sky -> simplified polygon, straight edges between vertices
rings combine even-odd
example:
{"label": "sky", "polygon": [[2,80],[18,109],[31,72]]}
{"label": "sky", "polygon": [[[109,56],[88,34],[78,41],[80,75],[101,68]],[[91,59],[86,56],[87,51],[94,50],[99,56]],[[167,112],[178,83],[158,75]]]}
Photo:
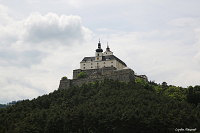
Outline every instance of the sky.
{"label": "sky", "polygon": [[80,61],[86,56],[94,56],[99,38],[101,39],[102,47],[105,50],[107,42],[115,55],[126,63],[128,67],[132,69],[138,74],[146,74],[149,80],[159,83],[166,82],[170,85],[186,87],[191,86],[200,85],[200,0],[103,0],[99,1],[89,0],[31,0],[0,0],[0,103],[5,103],[16,100],[28,99],[32,99],[51,92],[58,89],[60,79],[64,76],[72,79],[72,71],[79,68]]}

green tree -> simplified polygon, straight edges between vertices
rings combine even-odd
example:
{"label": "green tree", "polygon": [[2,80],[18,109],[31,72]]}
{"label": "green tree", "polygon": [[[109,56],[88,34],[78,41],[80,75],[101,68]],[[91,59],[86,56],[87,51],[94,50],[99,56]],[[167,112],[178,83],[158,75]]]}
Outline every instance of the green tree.
{"label": "green tree", "polygon": [[61,80],[65,80],[69,79],[65,76],[61,78]]}
{"label": "green tree", "polygon": [[86,78],[87,76],[88,75],[84,72],[80,72],[77,76],[79,78]]}
{"label": "green tree", "polygon": [[200,102],[200,86],[194,86],[196,87],[189,86],[188,89],[187,101],[196,105],[198,105]]}

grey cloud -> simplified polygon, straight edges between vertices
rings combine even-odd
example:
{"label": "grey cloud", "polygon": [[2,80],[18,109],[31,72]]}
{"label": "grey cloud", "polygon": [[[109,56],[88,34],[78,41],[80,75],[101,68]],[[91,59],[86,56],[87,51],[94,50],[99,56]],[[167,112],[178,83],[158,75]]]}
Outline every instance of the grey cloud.
{"label": "grey cloud", "polygon": [[13,76],[14,77],[5,78],[3,83],[1,82],[0,82],[2,86],[3,84],[1,91],[3,93],[0,93],[0,103],[6,103],[10,101],[19,100],[28,99],[33,98],[40,94],[44,94],[47,92],[43,89],[42,91],[42,89],[35,86],[29,82],[26,81],[23,77],[19,77],[17,78]]}
{"label": "grey cloud", "polygon": [[47,54],[39,51],[37,50],[18,51],[14,50],[6,49],[8,50],[3,49],[5,50],[0,50],[0,65],[3,66],[7,66],[24,67],[29,67],[34,64],[39,64],[41,61]]}
{"label": "grey cloud", "polygon": [[56,42],[60,42],[63,44],[69,44],[74,41],[79,41],[84,40],[85,35],[87,31],[86,28],[85,28],[82,26],[80,18],[77,16],[67,16],[63,15],[59,16],[56,14],[50,13],[44,16],[43,16],[39,14],[34,14],[29,17],[25,22],[26,35],[25,38],[26,41],[35,43],[46,42],[46,41],[49,42],[49,45]]}

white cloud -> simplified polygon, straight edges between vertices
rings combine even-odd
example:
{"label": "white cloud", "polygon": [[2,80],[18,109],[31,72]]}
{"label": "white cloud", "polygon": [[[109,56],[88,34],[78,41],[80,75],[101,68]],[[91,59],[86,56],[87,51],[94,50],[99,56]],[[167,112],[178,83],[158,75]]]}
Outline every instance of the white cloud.
{"label": "white cloud", "polygon": [[185,18],[178,18],[171,21],[168,23],[174,26],[181,27],[185,27],[183,28],[190,27],[197,27],[200,21],[200,19],[189,17]]}
{"label": "white cloud", "polygon": [[46,15],[42,16],[42,15],[38,13],[39,14],[32,14],[25,22],[26,33],[26,37],[27,41],[36,43],[44,41],[52,42],[50,43],[60,42],[66,45],[70,45],[71,41],[78,41],[76,42],[82,41],[85,39],[85,35],[89,30],[82,26],[80,17],[76,16],[68,16],[64,15],[58,16],[59,15],[53,13],[49,13]]}
{"label": "white cloud", "polygon": [[1,24],[6,25],[8,23],[12,22],[12,17],[11,19],[8,15],[9,10],[8,12],[8,8],[2,5],[0,5],[0,24],[3,25]]}

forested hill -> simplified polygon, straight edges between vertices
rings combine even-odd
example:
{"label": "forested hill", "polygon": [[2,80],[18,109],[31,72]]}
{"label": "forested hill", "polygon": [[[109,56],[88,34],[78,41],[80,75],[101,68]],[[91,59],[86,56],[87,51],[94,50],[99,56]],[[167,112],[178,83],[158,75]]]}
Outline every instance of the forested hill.
{"label": "forested hill", "polygon": [[0,108],[4,108],[8,105],[5,104],[0,104]]}
{"label": "forested hill", "polygon": [[26,100],[18,102],[14,105],[0,109],[0,133],[76,133],[100,133],[113,132],[118,133],[141,132],[174,132],[178,129],[184,128],[184,130],[187,128],[196,131],[200,131],[200,86],[184,88],[172,86],[169,86],[165,83],[160,85],[153,82],[147,83],[141,80],[137,80],[137,83],[125,83],[109,80],[104,80],[106,81],[92,83],[78,87],[72,87],[67,90],[57,90],[52,93],[37,98],[32,100]]}

